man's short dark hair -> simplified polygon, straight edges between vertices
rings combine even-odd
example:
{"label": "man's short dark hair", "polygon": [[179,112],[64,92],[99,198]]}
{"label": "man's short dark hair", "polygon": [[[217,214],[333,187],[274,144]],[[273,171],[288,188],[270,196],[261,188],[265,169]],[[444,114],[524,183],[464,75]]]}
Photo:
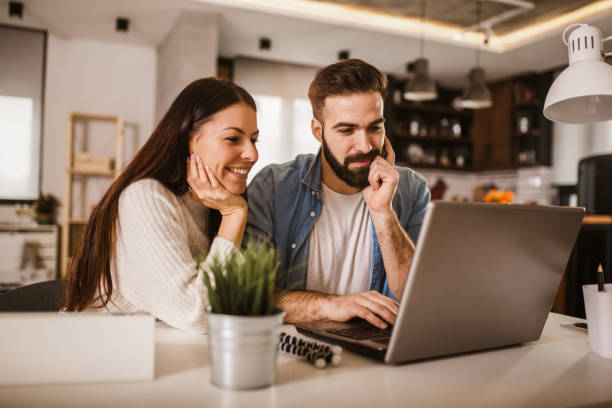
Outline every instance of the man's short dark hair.
{"label": "man's short dark hair", "polygon": [[321,69],[316,73],[315,77],[310,86],[308,94],[312,107],[314,117],[321,122],[325,99],[330,96],[378,92],[385,98],[387,91],[388,82],[386,74],[381,72],[373,66],[359,59],[349,59],[328,66]]}

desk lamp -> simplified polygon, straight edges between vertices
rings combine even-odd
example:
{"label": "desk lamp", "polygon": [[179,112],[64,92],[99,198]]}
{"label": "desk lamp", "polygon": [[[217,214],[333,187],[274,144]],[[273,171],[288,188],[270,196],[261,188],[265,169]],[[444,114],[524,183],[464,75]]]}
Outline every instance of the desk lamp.
{"label": "desk lamp", "polygon": [[[568,47],[569,65],[554,81],[546,97],[543,114],[546,118],[552,121],[562,123],[585,123],[603,121],[612,119],[612,67],[604,61],[605,56],[612,55],[612,53],[604,54],[603,47],[603,42],[612,39],[612,36],[602,39],[602,32],[596,27],[585,24],[572,24],[565,29],[562,36],[563,42]],[[572,28],[568,40],[566,36]]]}

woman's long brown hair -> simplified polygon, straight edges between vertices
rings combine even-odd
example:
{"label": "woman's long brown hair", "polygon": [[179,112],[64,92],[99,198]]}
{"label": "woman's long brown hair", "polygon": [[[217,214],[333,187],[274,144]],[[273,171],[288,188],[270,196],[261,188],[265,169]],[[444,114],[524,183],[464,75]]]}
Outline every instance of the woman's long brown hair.
{"label": "woman's long brown hair", "polygon": [[[111,274],[111,265],[115,248],[119,198],[123,190],[133,182],[146,178],[152,178],[163,184],[177,196],[188,192],[188,185],[186,181],[186,160],[189,155],[189,140],[196,123],[201,126],[208,118],[221,110],[237,103],[245,103],[256,110],[255,102],[247,91],[233,83],[212,78],[195,80],[179,94],[150,137],[123,171],[111,185],[93,211],[86,226],[83,238],[70,265],[66,285],[66,293],[63,306],[66,311],[82,311],[90,307],[100,299],[102,307],[106,306],[112,296],[113,286]],[[220,225],[221,217],[218,211],[210,211],[207,234],[211,241],[216,234]]]}

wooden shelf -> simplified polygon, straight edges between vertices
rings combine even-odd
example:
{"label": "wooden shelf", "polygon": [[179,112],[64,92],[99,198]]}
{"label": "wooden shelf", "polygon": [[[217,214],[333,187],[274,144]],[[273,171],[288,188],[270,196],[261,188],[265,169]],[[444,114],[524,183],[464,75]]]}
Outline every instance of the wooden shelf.
{"label": "wooden shelf", "polygon": [[49,231],[53,231],[57,228],[57,224],[20,224],[0,223],[0,231],[23,232],[31,232],[42,231],[46,232]]}
{"label": "wooden shelf", "polygon": [[453,108],[449,106],[431,105],[424,103],[415,103],[403,101],[395,104],[395,107],[398,108],[412,111],[427,112],[450,115],[450,116],[471,117],[473,114],[473,112],[468,110],[458,110]]}
{"label": "wooden shelf", "polygon": [[408,167],[413,169],[434,170],[458,171],[473,171],[471,166],[460,167],[452,166],[446,167],[438,165],[414,164],[406,162],[396,162],[396,165],[404,167]]}
{"label": "wooden shelf", "polygon": [[[88,177],[103,177],[113,179],[122,170],[124,121],[121,116],[91,113],[71,112],[68,116],[68,131],[66,135],[65,173],[64,218],[64,227],[62,231],[62,259],[61,263],[62,277],[65,277],[66,271],[74,253],[79,244],[88,222],[86,212],[83,208],[83,214],[79,214],[80,218],[73,217],[73,186],[77,178],[86,186]],[[114,141],[114,156],[110,157],[94,155],[87,150],[87,133],[82,139],[78,154],[76,152],[75,142],[77,139],[75,123],[80,121],[85,122],[113,122],[115,131],[105,137],[112,137]],[[111,170],[101,165],[86,165],[74,161],[78,158],[80,160],[97,160],[101,158],[104,163],[114,161],[115,169]]]}
{"label": "wooden shelf", "polygon": [[70,224],[80,225],[84,225],[88,223],[89,220],[87,219],[69,219],[67,222]]}
{"label": "wooden shelf", "polygon": [[85,113],[77,112],[73,112],[69,114],[69,120],[89,120],[100,121],[117,122],[122,119],[118,116],[111,115],[97,114]]}
{"label": "wooden shelf", "polygon": [[426,143],[436,143],[463,144],[472,144],[473,140],[469,138],[443,137],[420,137],[412,136],[406,133],[395,133],[390,135],[397,141],[415,142],[417,143],[421,142]]}
{"label": "wooden shelf", "polygon": [[523,164],[515,163],[512,167],[516,169],[525,168],[539,167],[544,166],[544,165],[538,162],[534,162],[534,163],[527,164]]}
{"label": "wooden shelf", "polygon": [[515,108],[520,109],[536,108],[541,109],[543,105],[541,101],[537,99],[534,100],[526,102],[516,103],[514,105]]}
{"label": "wooden shelf", "polygon": [[537,129],[533,129],[526,133],[515,132],[513,133],[512,137],[516,139],[537,139],[541,137],[541,132]]}
{"label": "wooden shelf", "polygon": [[73,169],[68,169],[67,171],[74,175],[94,176],[105,177],[109,177],[114,178],[115,176],[115,171],[111,170],[91,170],[77,169],[71,168]]}

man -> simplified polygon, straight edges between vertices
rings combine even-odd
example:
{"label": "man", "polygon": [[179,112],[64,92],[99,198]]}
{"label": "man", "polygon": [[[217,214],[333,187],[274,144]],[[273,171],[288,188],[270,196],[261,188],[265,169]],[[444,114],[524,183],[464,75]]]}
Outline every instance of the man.
{"label": "man", "polygon": [[299,322],[326,319],[345,321],[358,316],[381,328],[393,323],[399,306],[396,300],[401,297],[430,194],[425,181],[420,175],[407,168],[393,168],[395,156],[384,130],[383,100],[387,90],[387,77],[371,65],[353,58],[318,70],[308,93],[313,108],[312,133],[323,146],[317,155],[300,155],[288,163],[268,166],[257,174],[248,188],[248,215],[247,228],[251,236],[270,239],[280,250],[281,262],[276,286],[297,289],[286,294],[279,306],[286,312],[285,322]]}

